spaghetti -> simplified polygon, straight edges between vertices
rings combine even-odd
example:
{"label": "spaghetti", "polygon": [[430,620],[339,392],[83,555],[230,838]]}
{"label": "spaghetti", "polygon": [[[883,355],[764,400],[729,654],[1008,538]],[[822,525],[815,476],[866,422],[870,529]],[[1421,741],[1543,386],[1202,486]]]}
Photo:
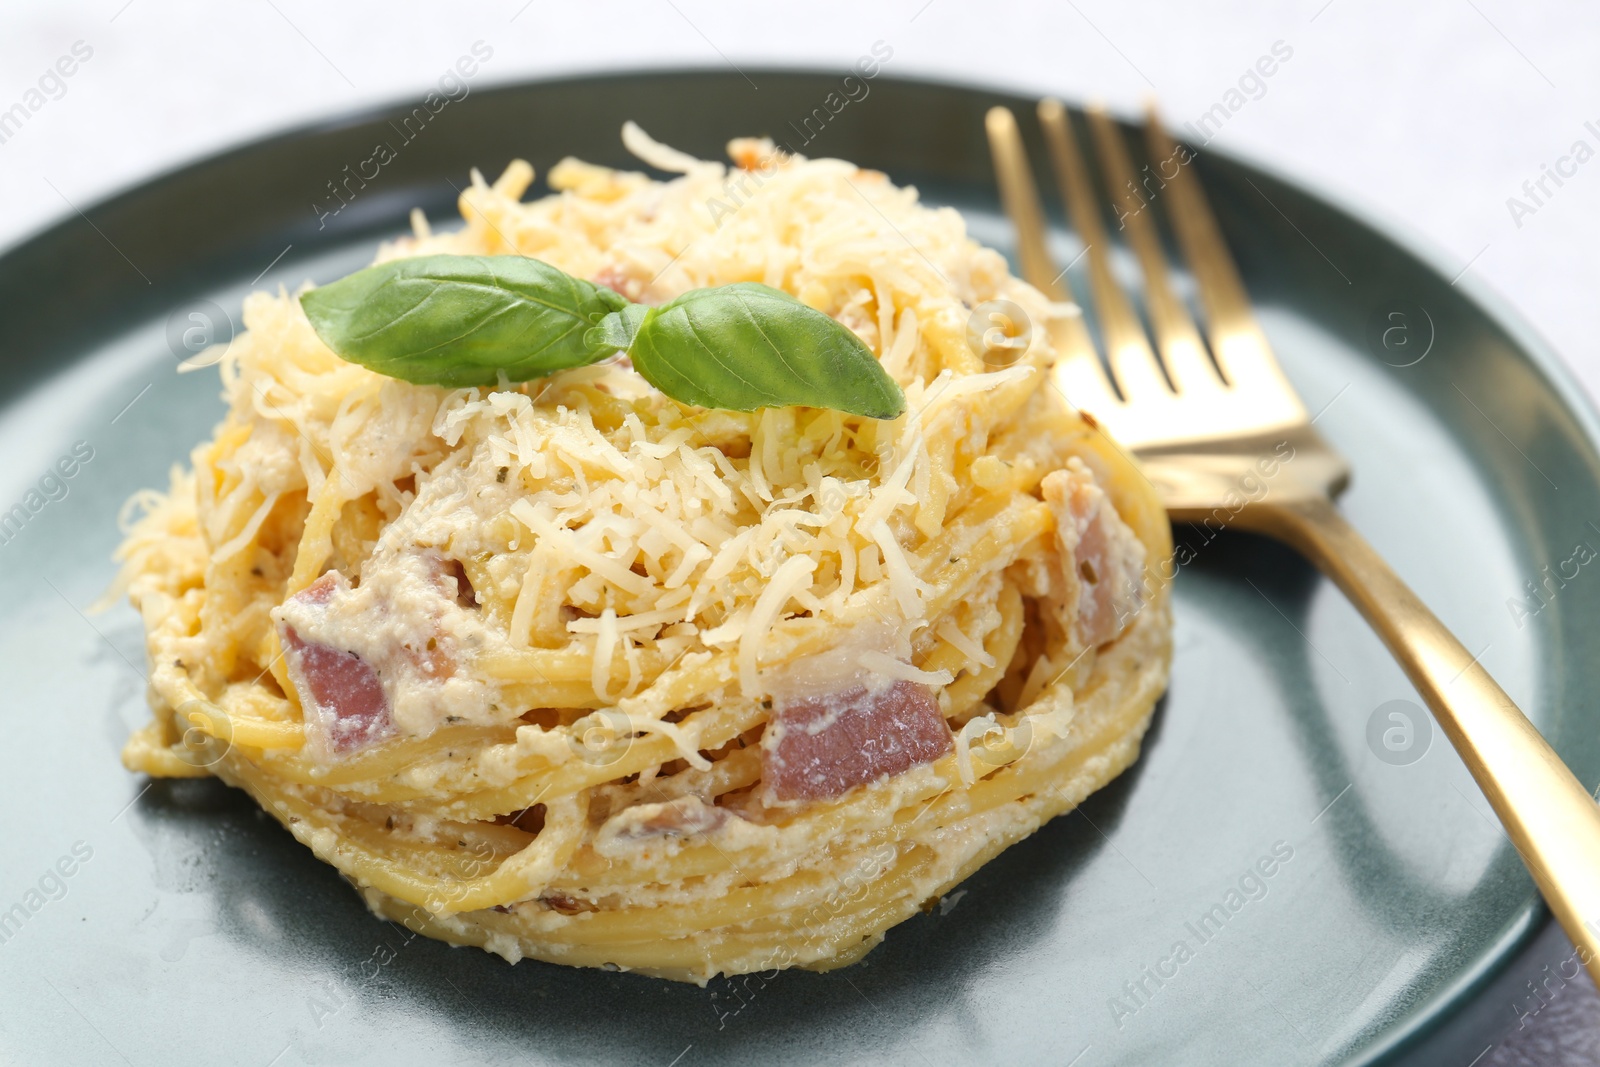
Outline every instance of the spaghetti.
{"label": "spaghetti", "polygon": [[895,924],[1119,773],[1134,759],[1171,658],[1167,588],[1153,576],[1171,552],[1165,513],[1144,477],[1051,386],[1049,329],[1038,329],[1006,365],[967,342],[971,307],[1008,299],[1042,326],[1072,312],[1010,276],[1001,257],[967,238],[961,217],[848,162],[775,157],[770,142],[733,141],[733,169],[667,150],[630,125],[624,141],[671,181],[564,160],[550,173],[551,196],[521,203],[534,171],[518,160],[491,186],[478,173],[460,199],[465,228],[435,234],[421,215],[378,259],[435,253],[532,256],[651,304],[699,287],[754,280],[782,289],[852,328],[906,392],[908,413],[889,423],[814,408],[708,411],[665,398],[619,359],[515,387],[452,390],[404,384],[338,359],[318,338],[290,294],[253,293],[221,366],[229,414],[164,492],[130,500],[121,581],[147,626],[154,718],[127,743],[126,766],[155,776],[215,775],[243,789],[360,889],[371,909],[429,935],[502,954],[693,980],[787,966],[833,968],[862,957]]}

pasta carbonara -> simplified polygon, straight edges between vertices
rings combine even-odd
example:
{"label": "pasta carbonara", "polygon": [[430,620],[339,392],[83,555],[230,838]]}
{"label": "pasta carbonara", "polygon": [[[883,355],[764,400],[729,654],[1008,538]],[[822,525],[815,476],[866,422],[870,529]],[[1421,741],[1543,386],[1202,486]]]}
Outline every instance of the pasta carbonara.
{"label": "pasta carbonara", "polygon": [[[891,927],[1117,775],[1134,759],[1170,662],[1170,614],[1159,565],[1171,555],[1167,519],[1149,483],[1052,384],[1050,324],[1076,309],[1050,303],[967,236],[961,217],[848,162],[776,156],[767,141],[733,141],[731,167],[689,158],[628,127],[624,140],[671,181],[564,160],[549,174],[550,196],[523,203],[534,170],[518,160],[491,185],[476,173],[460,199],[464,228],[436,233],[415,213],[413,235],[382,247],[379,260],[433,253],[533,256],[649,304],[704,286],[754,280],[783,290],[855,331],[906,394],[906,414],[884,422],[811,407],[768,408],[749,414],[685,406],[655,391],[621,358],[516,386],[455,390],[406,384],[341,360],[319,340],[292,294],[256,292],[220,365],[229,414],[164,491],[130,500],[121,581],[147,626],[153,719],[127,743],[126,766],[154,776],[214,775],[244,790],[357,887],[373,910],[428,935],[502,954],[692,980],[790,966],[830,969],[861,958]],[[968,340],[973,308],[998,299],[1020,306],[1036,328],[1005,360]]]}

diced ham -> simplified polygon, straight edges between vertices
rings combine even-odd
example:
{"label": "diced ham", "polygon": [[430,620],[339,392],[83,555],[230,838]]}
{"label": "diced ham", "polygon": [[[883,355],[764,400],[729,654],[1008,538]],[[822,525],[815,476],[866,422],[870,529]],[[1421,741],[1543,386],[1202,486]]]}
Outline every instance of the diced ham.
{"label": "diced ham", "polygon": [[336,570],[329,571],[271,611],[284,649],[289,686],[298,694],[305,716],[311,755],[319,761],[340,757],[394,735],[425,736],[445,723],[477,720],[499,714],[490,685],[476,679],[463,666],[485,640],[482,614],[464,566],[435,547],[405,546],[396,551],[374,553],[364,564],[358,586]]}
{"label": "diced ham", "polygon": [[327,604],[341,584],[341,575],[336,571],[328,571],[294,596],[296,600],[309,604],[321,606]]}
{"label": "diced ham", "polygon": [[324,644],[302,641],[292,626],[284,624],[280,630],[287,657],[288,672],[308,713],[315,713],[320,719],[331,747],[337,752],[343,753],[364,747],[386,737],[393,728],[387,699],[375,669],[354,654]]}
{"label": "diced ham", "polygon": [[826,697],[806,696],[778,705],[763,741],[763,778],[768,795],[778,801],[832,799],[853,788],[934,760],[951,750],[953,739],[931,688],[915,682],[900,680],[873,689],[861,684]]}
{"label": "diced ham", "polygon": [[1081,648],[1101,646],[1117,637],[1143,606],[1144,546],[1117,513],[1113,503],[1081,460],[1073,457],[1066,467],[1048,474],[1041,483],[1042,496],[1054,513],[1057,525],[1057,545],[1061,559],[1059,603],[1063,623]]}
{"label": "diced ham", "polygon": [[[327,747],[337,754],[346,754],[386,738],[394,728],[388,701],[375,666],[353,653],[322,642],[303,639],[292,624],[280,620],[279,631],[289,677],[294,686],[309,724],[314,722]],[[339,592],[350,590],[349,582],[337,571],[328,571],[289,600],[320,615]]]}

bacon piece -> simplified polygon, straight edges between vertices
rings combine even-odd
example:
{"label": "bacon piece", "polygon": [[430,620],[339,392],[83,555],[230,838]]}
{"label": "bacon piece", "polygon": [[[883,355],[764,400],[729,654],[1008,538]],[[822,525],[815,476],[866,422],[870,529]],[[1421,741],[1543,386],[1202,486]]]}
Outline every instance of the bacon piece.
{"label": "bacon piece", "polygon": [[299,600],[305,603],[317,605],[326,605],[340,585],[340,574],[336,571],[328,571],[322,575],[305,588],[295,595],[295,599]]}
{"label": "bacon piece", "polygon": [[[315,716],[334,751],[342,754],[361,748],[387,737],[393,725],[387,698],[374,666],[354,654],[320,642],[303,640],[291,624],[279,623],[280,636],[285,652],[287,670],[308,718]],[[337,571],[329,571],[291,598],[306,605],[324,608],[335,594],[349,585]]]}
{"label": "bacon piece", "polygon": [[932,691],[922,684],[901,680],[874,691],[860,685],[826,697],[803,697],[779,706],[764,738],[763,777],[769,797],[780,801],[832,799],[853,788],[937,759],[952,749],[952,736]]}
{"label": "bacon piece", "polygon": [[303,641],[292,626],[282,625],[281,632],[287,655],[288,672],[307,711],[314,711],[321,719],[332,747],[342,753],[366,746],[386,737],[393,725],[387,699],[374,667],[353,654],[324,644]]}
{"label": "bacon piece", "polygon": [[1096,647],[1115,639],[1143,606],[1144,547],[1124,521],[1082,461],[1074,458],[1063,468],[1044,477],[1040,491],[1056,517],[1058,546],[1062,561],[1063,596],[1061,606],[1062,620],[1081,647]]}

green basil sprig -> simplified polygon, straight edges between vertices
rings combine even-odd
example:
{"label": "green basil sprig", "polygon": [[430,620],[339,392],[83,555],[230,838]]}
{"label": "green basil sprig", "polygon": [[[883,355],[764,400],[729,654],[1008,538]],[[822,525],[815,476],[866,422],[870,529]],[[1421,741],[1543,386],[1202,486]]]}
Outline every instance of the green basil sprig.
{"label": "green basil sprig", "polygon": [[318,335],[338,356],[380,373],[417,384],[463,387],[529,380],[626,352],[640,375],[665,394],[684,403],[742,411],[794,405],[829,408],[877,419],[897,418],[906,406],[902,392],[859,338],[836,320],[771,287],[750,282],[690,291],[656,308],[632,303],[611,290],[571,276],[540,260],[515,256],[486,257],[435,255],[390,261],[303,294],[300,301]]}

